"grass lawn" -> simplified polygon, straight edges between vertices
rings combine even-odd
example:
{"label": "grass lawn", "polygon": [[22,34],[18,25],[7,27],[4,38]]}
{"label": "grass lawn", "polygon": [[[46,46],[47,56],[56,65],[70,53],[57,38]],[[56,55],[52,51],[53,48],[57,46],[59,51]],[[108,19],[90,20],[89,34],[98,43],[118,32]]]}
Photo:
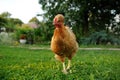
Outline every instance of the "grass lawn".
{"label": "grass lawn", "polygon": [[66,75],[61,72],[62,68],[62,64],[54,59],[54,54],[49,50],[31,50],[27,48],[14,47],[4,46],[0,46],[0,80],[120,80],[120,53],[119,49],[118,51],[98,50],[79,50],[72,60],[72,66],[69,74]]}

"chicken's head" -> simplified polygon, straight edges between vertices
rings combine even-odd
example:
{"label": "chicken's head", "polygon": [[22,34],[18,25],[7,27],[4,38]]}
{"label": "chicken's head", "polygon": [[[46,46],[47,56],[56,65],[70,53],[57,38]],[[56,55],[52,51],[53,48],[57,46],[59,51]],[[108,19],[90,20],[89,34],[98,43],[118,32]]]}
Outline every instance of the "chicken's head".
{"label": "chicken's head", "polygon": [[64,16],[62,14],[58,14],[58,16],[57,14],[53,20],[53,26],[54,24],[56,28],[59,28],[63,26],[64,24]]}

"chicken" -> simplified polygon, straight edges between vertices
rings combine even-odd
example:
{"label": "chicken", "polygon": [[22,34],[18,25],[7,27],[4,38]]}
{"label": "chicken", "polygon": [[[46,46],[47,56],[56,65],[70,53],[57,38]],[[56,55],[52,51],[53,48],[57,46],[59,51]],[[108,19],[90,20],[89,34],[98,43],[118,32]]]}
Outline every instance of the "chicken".
{"label": "chicken", "polygon": [[[51,49],[55,54],[55,58],[60,61],[62,62],[63,66],[63,73],[67,74],[69,72],[67,72],[70,68],[71,64],[71,60],[72,58],[75,54],[78,49],[78,44],[76,40],[76,38],[74,34],[71,29],[67,26],[64,26],[64,16],[62,14],[58,14],[58,16],[57,14],[53,20],[53,24],[55,27],[54,33],[52,38],[51,41]],[[65,58],[68,58],[68,63],[67,68],[65,65]]]}

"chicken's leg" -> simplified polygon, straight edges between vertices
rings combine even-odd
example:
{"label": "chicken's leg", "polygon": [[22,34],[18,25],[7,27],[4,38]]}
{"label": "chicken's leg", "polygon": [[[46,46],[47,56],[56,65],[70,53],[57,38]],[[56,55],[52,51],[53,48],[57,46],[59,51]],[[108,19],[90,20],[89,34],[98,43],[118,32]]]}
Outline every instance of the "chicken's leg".
{"label": "chicken's leg", "polygon": [[69,70],[71,65],[71,60],[68,60],[68,63],[67,70]]}
{"label": "chicken's leg", "polygon": [[66,69],[65,62],[63,62],[63,71],[61,71],[65,74],[67,74],[68,73]]}

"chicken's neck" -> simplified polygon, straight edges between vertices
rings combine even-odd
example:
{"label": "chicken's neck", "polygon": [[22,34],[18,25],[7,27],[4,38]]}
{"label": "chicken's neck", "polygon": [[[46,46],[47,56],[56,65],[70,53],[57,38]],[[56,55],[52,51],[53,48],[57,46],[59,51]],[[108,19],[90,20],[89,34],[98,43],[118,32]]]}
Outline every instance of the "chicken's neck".
{"label": "chicken's neck", "polygon": [[65,26],[63,25],[59,26],[56,26],[55,30],[59,33],[60,31],[60,34],[62,30],[62,33],[65,28]]}
{"label": "chicken's neck", "polygon": [[64,25],[60,27],[55,29],[54,34],[55,36],[64,38],[65,32],[65,26]]}
{"label": "chicken's neck", "polygon": [[63,28],[64,26],[63,22],[62,24],[55,24],[55,28]]}

